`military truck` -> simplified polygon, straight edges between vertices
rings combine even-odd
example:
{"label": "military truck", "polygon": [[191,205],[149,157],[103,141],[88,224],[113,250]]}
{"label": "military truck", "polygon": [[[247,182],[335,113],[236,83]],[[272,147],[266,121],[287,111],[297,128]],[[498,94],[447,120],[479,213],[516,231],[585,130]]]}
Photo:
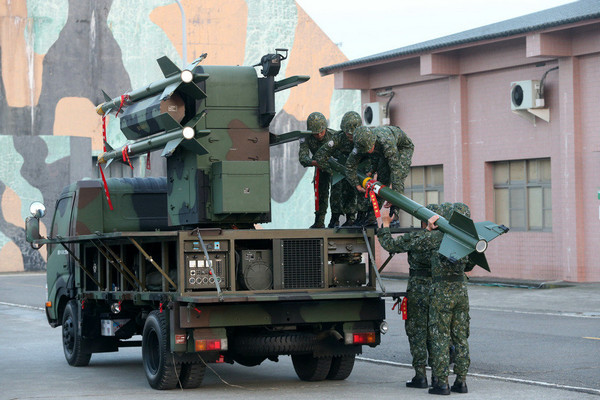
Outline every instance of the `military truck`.
{"label": "military truck", "polygon": [[45,212],[40,202],[31,205],[32,216],[26,220],[27,238],[35,248],[48,245],[46,318],[52,327],[61,326],[65,358],[71,366],[87,366],[93,353],[118,351],[120,347],[141,346],[144,369],[150,386],[156,389],[189,388],[200,386],[208,363],[223,362],[254,366],[268,359],[276,362],[281,355],[290,355],[299,379],[310,381],[347,379],[363,346],[377,346],[386,330],[383,292],[376,287],[377,269],[369,255],[374,245],[374,230],[291,229],[279,230],[256,229],[257,224],[271,221],[269,147],[300,137],[307,131],[273,135],[268,128],[275,113],[275,93],[305,82],[309,77],[296,76],[278,81],[274,79],[288,51],[277,48],[276,53],[265,55],[256,66],[202,66],[204,55],[182,71],[165,56],[158,61],[165,78],[112,99],[104,93],[105,102],[97,107],[99,115],[117,114],[128,144],[114,150],[105,142],[106,151],[97,158],[102,172],[114,160],[128,163],[129,157],[160,149],[167,160],[167,177],[158,178],[116,178],[78,181],[65,188],[58,199],[47,239],[39,234],[39,220]]}

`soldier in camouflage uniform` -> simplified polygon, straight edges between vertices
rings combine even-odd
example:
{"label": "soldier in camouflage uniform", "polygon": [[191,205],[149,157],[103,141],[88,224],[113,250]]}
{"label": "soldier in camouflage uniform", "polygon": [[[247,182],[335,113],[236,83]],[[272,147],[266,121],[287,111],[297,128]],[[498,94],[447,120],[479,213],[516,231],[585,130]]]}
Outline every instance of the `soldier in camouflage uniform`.
{"label": "soldier in camouflage uniform", "polygon": [[[429,389],[429,393],[446,395],[452,392],[467,393],[466,377],[470,363],[468,342],[469,332],[469,303],[465,271],[471,271],[475,264],[466,257],[454,263],[437,253],[442,241],[443,233],[436,230],[426,234],[425,240],[431,247],[431,257],[432,285],[429,312],[429,334],[431,339],[432,359],[432,372],[438,379],[438,384]],[[443,203],[442,208],[442,216],[448,219],[454,210],[468,217],[470,213],[468,206],[463,203]],[[457,378],[450,388],[448,383],[449,367],[449,350],[450,342],[454,344],[455,351],[454,372]]]}
{"label": "soldier in camouflage uniform", "polygon": [[[329,165],[328,161],[330,157],[333,157],[343,164],[354,147],[353,140],[353,132],[359,126],[363,124],[360,116],[357,112],[351,111],[344,114],[340,127],[342,130],[333,135],[332,139],[322,146],[315,154],[314,159],[322,170],[327,172],[333,175],[334,172]],[[345,226],[354,225],[357,203],[357,193],[348,180],[343,179],[332,185],[330,201],[332,216],[328,227],[333,229],[339,222],[339,217],[344,214],[346,218]]]}
{"label": "soldier in camouflage uniform", "polygon": [[315,211],[315,223],[309,228],[325,228],[324,223],[328,205],[330,182],[331,184],[331,174],[320,169],[313,157],[317,151],[321,146],[329,141],[335,132],[327,128],[327,121],[323,114],[318,112],[312,112],[307,119],[307,128],[314,134],[306,138],[300,138],[299,161],[303,167],[308,167],[313,166],[317,167],[315,171],[315,188],[318,193],[318,202]]}
{"label": "soldier in camouflage uniform", "polygon": [[[409,267],[409,278],[407,286],[407,318],[405,324],[405,330],[409,341],[410,351],[413,358],[412,363],[416,375],[410,380],[406,382],[406,387],[421,388],[427,388],[426,365],[431,365],[431,342],[428,336],[428,327],[431,279],[431,265],[430,261],[431,253],[429,244],[424,246],[421,240],[425,236],[426,230],[407,233],[395,239],[391,236],[388,219],[383,219],[383,228],[378,230],[377,235],[381,246],[390,253],[400,253],[407,252]],[[426,207],[436,213],[440,213],[440,207],[436,204],[431,204]],[[426,224],[422,223],[422,229]],[[436,378],[432,377],[432,383]]]}
{"label": "soldier in camouflage uniform", "polygon": [[[363,159],[368,158],[370,163],[370,171],[366,171],[367,175],[377,173],[378,181],[400,193],[404,192],[404,181],[409,173],[414,147],[410,138],[398,126],[387,126],[371,128],[361,126],[354,131],[354,147],[346,162],[346,170],[347,178],[356,189],[362,193],[366,192],[357,178],[357,168]],[[375,223],[374,214],[368,203],[362,202],[358,211],[367,217],[362,221],[368,225]]]}

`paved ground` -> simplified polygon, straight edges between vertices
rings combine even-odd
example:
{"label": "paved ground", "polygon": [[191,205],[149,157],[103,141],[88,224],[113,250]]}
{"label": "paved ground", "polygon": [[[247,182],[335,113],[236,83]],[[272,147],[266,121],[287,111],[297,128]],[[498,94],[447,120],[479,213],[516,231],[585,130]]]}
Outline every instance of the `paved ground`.
{"label": "paved ground", "polygon": [[[353,373],[346,381],[302,382],[297,379],[289,357],[282,357],[278,363],[267,362],[251,369],[238,365],[212,364],[202,387],[194,390],[159,392],[149,389],[141,364],[140,348],[123,349],[117,353],[95,354],[89,367],[75,368],[67,366],[62,353],[60,329],[50,329],[40,308],[44,300],[43,278],[39,276],[32,279],[9,278],[19,282],[8,287],[1,284],[8,279],[9,275],[0,275],[0,371],[0,399],[110,399],[126,397],[130,400],[157,398],[165,399],[212,398],[258,399],[273,398],[301,399],[308,398],[322,399],[345,398],[349,399],[380,398],[406,399],[433,398],[425,390],[407,389],[402,382],[411,376],[411,368],[405,364],[370,360],[367,352],[357,361]],[[560,316],[575,315],[598,322],[597,332],[593,336],[600,339],[600,284],[579,284],[551,289],[519,289],[486,285],[469,285],[471,308],[481,310],[501,310],[520,314],[539,313]],[[470,393],[466,395],[451,394],[469,399],[596,399],[600,397],[600,390],[575,388],[531,381],[514,374],[508,377],[469,374]],[[383,283],[388,291],[403,291],[406,284],[405,280],[385,279]],[[600,340],[591,340],[596,344],[596,354],[600,355]],[[30,308],[18,307],[14,304],[24,304]],[[600,356],[597,366],[600,375]]]}

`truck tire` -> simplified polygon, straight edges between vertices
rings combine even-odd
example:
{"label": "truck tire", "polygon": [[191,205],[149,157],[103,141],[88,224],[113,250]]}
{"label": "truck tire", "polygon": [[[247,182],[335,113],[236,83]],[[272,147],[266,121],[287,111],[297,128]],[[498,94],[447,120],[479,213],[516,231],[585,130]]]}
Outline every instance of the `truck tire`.
{"label": "truck tire", "polygon": [[281,333],[264,336],[239,336],[234,339],[234,348],[235,352],[246,357],[251,356],[287,355],[298,353],[308,353],[313,351],[316,341],[316,337],[314,334],[301,332],[289,332],[287,333]]}
{"label": "truck tire", "polygon": [[181,365],[174,362],[174,358],[169,350],[169,336],[166,315],[157,311],[152,311],[148,316],[144,325],[142,341],[142,353],[144,369],[149,383],[152,388],[160,390],[166,390],[173,389],[177,386]]}
{"label": "truck tire", "polygon": [[303,354],[301,355],[292,355],[292,361],[296,373],[299,378],[304,381],[320,381],[325,379],[328,375],[331,368],[332,357],[325,357],[319,358],[315,357],[310,354]]}
{"label": "truck tire", "polygon": [[84,351],[83,340],[81,335],[78,331],[79,322],[78,303],[74,300],[70,300],[67,304],[63,313],[62,324],[62,328],[63,348],[65,357],[69,365],[74,366],[86,366],[90,363],[91,353]]}
{"label": "truck tire", "polygon": [[186,389],[191,389],[199,387],[202,383],[205,374],[206,368],[206,364],[202,363],[183,363],[181,366],[181,371],[179,376],[179,380],[181,388]]}
{"label": "truck tire", "polygon": [[355,360],[356,355],[345,355],[347,356],[333,357],[330,369],[326,379],[333,380],[345,380],[352,372]]}

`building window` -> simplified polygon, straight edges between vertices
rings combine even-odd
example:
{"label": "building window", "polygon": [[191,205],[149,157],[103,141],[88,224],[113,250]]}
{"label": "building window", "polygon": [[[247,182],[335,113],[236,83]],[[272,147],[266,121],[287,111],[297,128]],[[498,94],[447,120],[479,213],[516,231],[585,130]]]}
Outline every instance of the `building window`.
{"label": "building window", "polygon": [[[423,205],[432,204],[439,204],[443,202],[443,169],[442,165],[412,167],[405,181],[405,186],[404,195]],[[400,225],[403,227],[421,227],[421,221],[405,212],[400,212]]]}
{"label": "building window", "polygon": [[551,164],[549,158],[542,159],[520,160],[493,163],[494,185],[494,194],[495,222],[509,226],[512,230],[523,231],[552,231],[551,176]]}

